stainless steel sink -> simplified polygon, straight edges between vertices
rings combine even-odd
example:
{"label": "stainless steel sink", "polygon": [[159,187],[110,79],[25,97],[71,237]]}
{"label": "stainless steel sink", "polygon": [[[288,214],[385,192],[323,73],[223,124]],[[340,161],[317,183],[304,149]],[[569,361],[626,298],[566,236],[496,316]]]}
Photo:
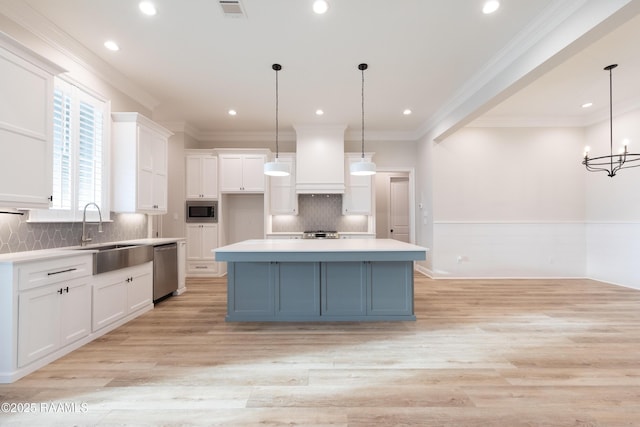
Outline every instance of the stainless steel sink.
{"label": "stainless steel sink", "polygon": [[101,245],[94,245],[77,248],[79,250],[90,250],[97,251],[93,253],[93,275],[98,274],[142,264],[153,260],[153,246],[147,245],[123,244],[105,244]]}

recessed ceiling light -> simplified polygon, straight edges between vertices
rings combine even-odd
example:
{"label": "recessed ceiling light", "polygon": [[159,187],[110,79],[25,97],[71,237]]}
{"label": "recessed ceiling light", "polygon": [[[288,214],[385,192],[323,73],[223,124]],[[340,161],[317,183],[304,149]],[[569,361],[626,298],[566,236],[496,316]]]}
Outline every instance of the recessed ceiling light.
{"label": "recessed ceiling light", "polygon": [[408,109],[406,109],[403,111],[403,115],[408,115],[412,114],[412,110]]}
{"label": "recessed ceiling light", "polygon": [[493,13],[498,9],[500,5],[499,1],[495,0],[489,0],[484,3],[483,8],[482,10],[484,14],[489,14]]}
{"label": "recessed ceiling light", "polygon": [[231,110],[228,110],[228,114],[231,116],[235,116],[237,115],[237,111],[233,109],[229,109]]}
{"label": "recessed ceiling light", "polygon": [[108,40],[104,42],[104,45],[106,49],[113,51],[119,51],[120,48],[116,42],[111,40]]}
{"label": "recessed ceiling light", "polygon": [[321,109],[317,109],[315,113],[316,115],[320,116],[324,114],[324,111]]}
{"label": "recessed ceiling light", "polygon": [[327,11],[329,6],[327,1],[325,0],[315,0],[313,4],[313,11],[317,14],[323,14]]}
{"label": "recessed ceiling light", "polygon": [[580,107],[584,108],[588,108],[592,106],[593,104],[592,102],[588,102],[581,105],[583,106]]}
{"label": "recessed ceiling light", "polygon": [[152,2],[148,1],[143,1],[139,3],[139,10],[144,14],[149,16],[153,16],[157,14],[157,11],[155,6]]}

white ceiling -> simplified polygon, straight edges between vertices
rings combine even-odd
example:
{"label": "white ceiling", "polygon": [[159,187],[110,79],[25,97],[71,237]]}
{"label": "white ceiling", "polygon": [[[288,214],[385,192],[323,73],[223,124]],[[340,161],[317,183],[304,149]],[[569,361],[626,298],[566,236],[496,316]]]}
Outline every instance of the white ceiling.
{"label": "white ceiling", "polygon": [[[497,13],[487,16],[480,11],[484,0],[332,0],[328,13],[316,16],[311,9],[311,0],[241,0],[247,17],[239,19],[225,17],[217,0],[155,0],[159,14],[152,18],[141,15],[134,0],[0,0],[0,13],[12,9],[14,14],[41,14],[35,22],[50,25],[46,32],[82,45],[84,59],[122,75],[134,83],[136,90],[123,90],[153,110],[153,119],[163,122],[183,122],[200,132],[272,132],[275,125],[275,73],[270,67],[275,61],[284,67],[279,74],[280,132],[291,130],[293,124],[347,124],[350,131],[358,133],[361,125],[361,76],[357,66],[361,61],[370,64],[365,74],[365,123],[367,132],[413,136],[424,131],[434,119],[446,114],[445,107],[470,95],[464,92],[484,73],[527,31],[543,31],[545,21],[560,8],[587,2],[578,0],[503,0]],[[487,110],[479,121],[554,120],[561,118],[583,124],[601,117],[608,102],[608,78],[602,68],[612,62],[621,64],[614,72],[614,96],[629,104],[640,98],[640,55],[631,40],[640,40],[640,18],[634,18],[637,7],[616,20],[625,24],[574,55],[568,47],[562,54],[570,59],[556,66],[545,65],[550,71],[490,111],[487,104],[476,111]],[[116,39],[122,50],[110,53],[102,45],[106,39]],[[507,91],[485,95],[487,101],[506,98]],[[589,99],[596,105],[589,111],[579,106]],[[226,113],[231,107],[239,112],[234,118]],[[313,113],[320,107],[326,112],[321,118]],[[401,113],[406,107],[414,111],[409,117]],[[630,0],[606,0],[623,4]]]}

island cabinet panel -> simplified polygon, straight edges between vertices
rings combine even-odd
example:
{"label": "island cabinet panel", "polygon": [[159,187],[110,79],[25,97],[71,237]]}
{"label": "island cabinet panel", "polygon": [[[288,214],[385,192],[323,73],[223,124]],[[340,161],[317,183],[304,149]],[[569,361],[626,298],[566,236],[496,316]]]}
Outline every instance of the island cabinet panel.
{"label": "island cabinet panel", "polygon": [[320,263],[314,262],[279,262],[271,265],[276,267],[273,275],[276,301],[276,316],[285,319],[291,316],[295,316],[298,321],[305,317],[316,317],[320,315]]}
{"label": "island cabinet panel", "polygon": [[328,262],[322,264],[321,270],[322,316],[361,316],[366,314],[366,306],[367,264],[364,262]]}
{"label": "island cabinet panel", "polygon": [[368,314],[373,315],[413,315],[413,265],[409,262],[369,262],[367,270],[368,293],[367,310]]}
{"label": "island cabinet panel", "polygon": [[349,261],[345,262],[228,262],[228,306],[227,321],[360,321],[383,320],[416,320],[413,311],[413,263],[409,261],[388,262]]}
{"label": "island cabinet panel", "polygon": [[269,318],[274,316],[274,288],[273,284],[276,264],[265,262],[245,262],[241,263],[228,263],[228,319],[233,319],[235,317],[240,317],[244,320]]}

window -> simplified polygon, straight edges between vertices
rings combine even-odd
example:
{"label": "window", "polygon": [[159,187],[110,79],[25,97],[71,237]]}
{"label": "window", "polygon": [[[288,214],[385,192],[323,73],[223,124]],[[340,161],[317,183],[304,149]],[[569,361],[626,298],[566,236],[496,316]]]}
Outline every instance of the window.
{"label": "window", "polygon": [[[104,219],[108,219],[109,208],[107,163],[108,151],[109,103],[81,88],[56,77],[54,92],[53,136],[53,200],[49,209],[31,211],[29,220],[41,222],[68,222],[81,221],[84,207],[87,203],[94,202],[100,207]],[[87,216],[93,221],[98,219],[96,207],[92,206],[87,209]]]}

